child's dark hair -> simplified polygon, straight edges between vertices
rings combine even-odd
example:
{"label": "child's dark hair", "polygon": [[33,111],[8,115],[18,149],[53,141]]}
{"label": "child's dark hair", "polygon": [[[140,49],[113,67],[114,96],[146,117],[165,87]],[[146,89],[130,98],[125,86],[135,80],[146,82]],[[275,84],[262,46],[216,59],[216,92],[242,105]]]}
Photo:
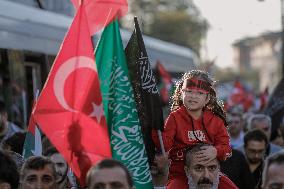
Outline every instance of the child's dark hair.
{"label": "child's dark hair", "polygon": [[183,104],[181,96],[181,92],[184,81],[189,80],[187,79],[195,78],[203,80],[209,84],[210,86],[210,92],[209,90],[210,99],[208,103],[206,104],[205,109],[207,109],[211,111],[216,115],[220,117],[223,120],[226,127],[228,126],[226,119],[226,114],[223,108],[223,106],[222,102],[217,100],[215,88],[214,90],[213,86],[215,82],[211,79],[207,73],[201,70],[191,70],[191,71],[184,74],[181,80],[176,83],[176,87],[173,97],[172,95],[172,100],[171,111],[174,111],[178,109]]}

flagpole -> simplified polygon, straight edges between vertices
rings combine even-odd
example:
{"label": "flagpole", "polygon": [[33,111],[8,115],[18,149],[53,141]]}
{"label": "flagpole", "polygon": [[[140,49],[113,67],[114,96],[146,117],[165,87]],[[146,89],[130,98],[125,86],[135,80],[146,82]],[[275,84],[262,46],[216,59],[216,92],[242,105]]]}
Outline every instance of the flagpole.
{"label": "flagpole", "polygon": [[157,130],[160,144],[163,156],[164,155],[165,157],[166,154],[163,142],[162,135],[160,130]]}

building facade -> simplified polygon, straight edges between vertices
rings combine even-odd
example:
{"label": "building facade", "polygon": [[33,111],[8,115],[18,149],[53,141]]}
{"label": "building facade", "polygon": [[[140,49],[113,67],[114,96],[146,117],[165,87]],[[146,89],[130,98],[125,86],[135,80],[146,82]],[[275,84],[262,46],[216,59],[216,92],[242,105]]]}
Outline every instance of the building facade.
{"label": "building facade", "polygon": [[262,92],[267,86],[270,91],[273,90],[280,80],[281,78],[281,72],[282,68],[281,61],[281,44],[282,46],[281,37],[281,32],[269,32],[271,33],[266,33],[256,37],[242,39],[238,41],[233,44],[234,54],[234,62],[238,67],[240,72],[243,72],[258,71],[259,89]]}

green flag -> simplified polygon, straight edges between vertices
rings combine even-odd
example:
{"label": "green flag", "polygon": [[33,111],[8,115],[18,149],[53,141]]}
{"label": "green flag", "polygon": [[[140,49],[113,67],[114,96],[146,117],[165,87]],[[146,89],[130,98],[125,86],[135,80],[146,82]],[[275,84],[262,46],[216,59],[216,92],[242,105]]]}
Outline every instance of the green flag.
{"label": "green flag", "polygon": [[[33,123],[35,125],[31,125],[31,120],[29,125],[27,133],[25,139],[23,149],[23,154],[24,159],[26,159],[31,156],[38,156],[42,155],[42,148],[41,133],[38,127]],[[33,119],[33,117],[30,118]]]}
{"label": "green flag", "polygon": [[33,134],[29,131],[26,133],[23,149],[23,154],[22,154],[25,160],[26,159],[29,157],[34,155],[32,151],[33,150],[35,149],[35,138]]}
{"label": "green flag", "polygon": [[100,80],[101,89],[105,113],[109,130],[112,152],[112,157],[124,163],[132,174],[134,183],[137,189],[144,189],[153,188],[151,176],[147,157],[142,135],[132,88],[127,67],[125,54],[122,43],[118,22],[116,19],[106,27],[103,32],[100,40],[96,49],[96,60],[98,72]]}

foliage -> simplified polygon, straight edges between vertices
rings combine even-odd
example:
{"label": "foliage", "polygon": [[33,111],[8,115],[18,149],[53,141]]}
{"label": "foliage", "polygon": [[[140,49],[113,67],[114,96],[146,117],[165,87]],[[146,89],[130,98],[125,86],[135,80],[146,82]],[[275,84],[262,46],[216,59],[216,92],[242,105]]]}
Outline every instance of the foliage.
{"label": "foliage", "polygon": [[149,35],[164,40],[192,48],[194,50],[198,53],[201,46],[201,41],[202,37],[206,34],[207,28],[206,24],[200,22],[192,16],[191,16],[185,11],[161,11],[155,15],[153,23],[150,26],[151,30],[149,31]]}
{"label": "foliage", "polygon": [[140,21],[143,33],[157,38],[163,40],[171,42],[191,48],[198,54],[201,46],[201,41],[206,35],[209,26],[206,20],[202,18],[199,11],[191,0],[174,0],[176,1],[168,0],[129,0],[130,12],[130,17],[137,16]]}

